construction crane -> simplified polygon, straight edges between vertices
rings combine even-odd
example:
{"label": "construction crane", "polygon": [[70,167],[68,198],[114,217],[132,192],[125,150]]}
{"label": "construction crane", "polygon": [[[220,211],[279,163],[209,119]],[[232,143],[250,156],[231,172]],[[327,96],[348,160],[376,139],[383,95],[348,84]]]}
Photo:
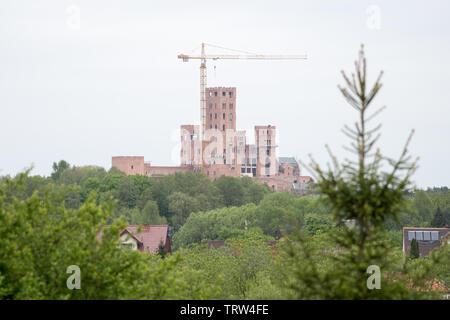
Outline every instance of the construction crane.
{"label": "construction crane", "polygon": [[[177,57],[187,63],[191,59],[200,60],[200,106],[201,128],[200,136],[202,141],[205,130],[206,122],[206,84],[207,80],[206,65],[206,60],[233,59],[258,60],[296,60],[307,59],[307,55],[267,55],[257,54],[245,51],[227,48],[210,44],[202,43],[201,46],[201,55],[199,56],[181,54]],[[238,52],[241,54],[205,54],[205,46],[213,47]]]}

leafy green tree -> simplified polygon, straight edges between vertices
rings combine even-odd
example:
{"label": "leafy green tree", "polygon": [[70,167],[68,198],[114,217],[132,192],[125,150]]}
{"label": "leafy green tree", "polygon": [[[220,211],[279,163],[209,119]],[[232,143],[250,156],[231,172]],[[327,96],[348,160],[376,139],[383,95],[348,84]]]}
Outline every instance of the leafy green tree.
{"label": "leafy green tree", "polygon": [[304,227],[302,228],[305,232],[306,234],[311,235],[315,235],[319,233],[326,232],[333,228],[333,221],[331,216],[330,215],[308,214],[305,217]]}
{"label": "leafy green tree", "polygon": [[249,177],[241,177],[240,180],[239,180],[244,189],[244,201],[245,203],[249,203],[251,202],[255,204],[259,204],[260,201],[264,198],[266,194],[270,193],[271,191],[267,184],[264,184],[256,183]]}
{"label": "leafy green tree", "polygon": [[292,224],[291,218],[294,217],[299,225],[303,224],[304,214],[302,211],[302,206],[304,202],[293,194],[288,192],[275,192],[267,195],[260,203],[257,208],[255,217],[251,222],[251,226],[256,226],[262,229],[265,234],[270,235],[274,235],[279,230],[286,232],[290,232]]}
{"label": "leafy green tree", "polygon": [[81,192],[81,199],[84,203],[85,202],[91,193],[91,192],[96,191],[96,193],[99,189],[100,185],[100,180],[97,178],[94,177],[86,179],[81,187],[80,194]]}
{"label": "leafy green tree", "polygon": [[444,216],[439,206],[436,211],[432,221],[431,223],[431,227],[438,228],[444,227],[445,225]]}
{"label": "leafy green tree", "polygon": [[115,191],[118,187],[121,181],[126,178],[126,177],[125,173],[121,172],[122,171],[117,172],[118,170],[114,167],[102,178],[100,188],[101,193],[102,192]]}
{"label": "leafy green tree", "polygon": [[449,228],[450,226],[450,207],[447,207],[443,213],[444,219],[444,227]]}
{"label": "leafy green tree", "polygon": [[431,223],[431,227],[438,228],[444,228],[449,226],[450,224],[450,208],[447,208],[447,210],[443,211],[438,207]]}
{"label": "leafy green tree", "polygon": [[145,175],[133,175],[132,178],[133,178],[133,182],[135,186],[137,194],[137,198],[139,199],[143,193],[147,191],[152,189],[154,183],[152,179],[149,177]]}
{"label": "leafy green tree", "polygon": [[70,168],[70,164],[64,160],[60,160],[58,163],[54,162],[52,168],[53,168],[53,172],[51,174],[51,178],[56,182],[58,181],[63,171],[64,171]]}
{"label": "leafy green tree", "polygon": [[139,225],[143,224],[158,225],[164,225],[168,223],[165,217],[160,217],[157,204],[155,201],[149,200],[142,210],[135,208],[132,213],[131,220],[132,224],[136,224]]}
{"label": "leafy green tree", "polygon": [[[97,206],[93,198],[89,198],[79,210],[67,210],[64,206],[63,197],[58,189],[49,189],[42,198],[35,193],[23,201],[25,173],[14,179],[4,179],[0,184],[0,280],[0,299],[187,299],[206,299],[215,295],[214,288],[204,282],[200,273],[195,270],[183,270],[179,269],[180,257],[176,255],[167,257],[163,261],[158,255],[148,254],[121,248],[119,234],[125,225],[123,221],[115,221],[105,229],[105,222],[112,213],[112,203]],[[81,273],[81,290],[69,290],[66,283],[70,274],[67,274],[68,266],[78,266]],[[102,229],[103,235],[100,242],[97,236]]]}
{"label": "leafy green tree", "polygon": [[239,180],[233,177],[227,176],[222,176],[213,183],[219,190],[223,196],[225,206],[239,206],[243,204],[245,199],[244,196],[244,189],[242,185]]}
{"label": "leafy green tree", "polygon": [[63,192],[64,198],[64,204],[67,209],[78,209],[81,207],[82,203],[81,189],[79,186],[75,185],[70,185],[62,188],[61,189],[62,194]]}
{"label": "leafy green tree", "polygon": [[245,237],[227,240],[224,245],[216,249],[211,247],[209,249],[205,243],[199,244],[176,251],[184,258],[182,263],[185,269],[189,269],[198,270],[203,276],[206,282],[221,289],[213,299],[244,299],[248,298],[249,290],[255,283],[258,273],[262,271],[268,267],[274,257],[271,247],[263,240],[257,236],[249,235]]}
{"label": "leafy green tree", "polygon": [[172,221],[172,225],[175,231],[179,230],[180,227],[183,226],[190,214],[199,210],[200,208],[200,204],[197,199],[181,192],[175,192],[168,197],[169,205],[169,210],[172,214],[171,221]]}
{"label": "leafy green tree", "polygon": [[38,192],[39,195],[43,195],[51,182],[52,182],[52,179],[50,179],[36,175],[32,176],[26,176],[24,179],[25,190],[25,194],[23,194],[27,197],[31,196],[34,192]]}
{"label": "leafy green tree", "polygon": [[141,210],[143,209],[148,201],[153,200],[153,193],[151,189],[152,188],[147,188],[143,190],[140,195],[138,195],[136,202],[136,207],[140,209]]}
{"label": "leafy green tree", "polygon": [[173,236],[173,244],[175,249],[177,248],[186,247],[191,244],[197,243],[201,243],[202,240],[214,240],[218,239],[219,235],[224,228],[245,230],[247,224],[248,229],[254,227],[253,222],[255,218],[256,207],[253,203],[238,207],[225,207],[203,212],[202,211],[190,214],[185,224]]}
{"label": "leafy green tree", "polygon": [[159,178],[152,189],[153,191],[153,197],[158,203],[161,216],[170,217],[169,206],[169,202],[168,197],[175,192],[181,192],[197,199],[202,198],[201,202],[202,210],[207,210],[223,206],[223,201],[219,191],[204,174],[197,172],[187,172],[183,173],[177,173]]}
{"label": "leafy green tree", "polygon": [[136,205],[137,192],[137,188],[134,183],[134,178],[131,176],[124,176],[119,182],[114,192],[115,197],[118,201],[120,206],[128,208],[134,208]]}

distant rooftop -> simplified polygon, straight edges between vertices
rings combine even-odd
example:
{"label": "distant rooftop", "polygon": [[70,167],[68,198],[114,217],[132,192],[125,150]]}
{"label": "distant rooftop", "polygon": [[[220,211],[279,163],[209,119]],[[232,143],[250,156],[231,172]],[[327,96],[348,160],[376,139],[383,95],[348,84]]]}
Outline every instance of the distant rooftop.
{"label": "distant rooftop", "polygon": [[297,164],[297,162],[295,158],[293,157],[280,157],[278,158],[280,163],[292,163]]}

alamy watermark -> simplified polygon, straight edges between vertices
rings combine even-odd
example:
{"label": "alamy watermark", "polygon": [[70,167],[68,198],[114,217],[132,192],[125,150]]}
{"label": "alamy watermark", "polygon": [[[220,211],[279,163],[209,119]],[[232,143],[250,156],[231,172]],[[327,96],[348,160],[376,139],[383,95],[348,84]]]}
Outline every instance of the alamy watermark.
{"label": "alamy watermark", "polygon": [[367,280],[366,284],[368,289],[372,290],[375,289],[381,289],[381,274],[380,267],[376,265],[370,265],[367,269],[366,273],[370,274],[370,275]]}
{"label": "alamy watermark", "polygon": [[67,27],[71,30],[79,30],[81,26],[81,22],[80,7],[76,5],[71,5],[66,8],[66,12],[67,16],[66,23]]}
{"label": "alamy watermark", "polygon": [[75,289],[81,289],[81,271],[78,265],[72,265],[67,268],[66,273],[72,273],[67,279],[66,284],[68,289],[72,290]]}
{"label": "alamy watermark", "polygon": [[213,164],[221,164],[240,165],[251,168],[259,165],[262,175],[274,175],[276,170],[276,164],[277,162],[275,150],[276,146],[276,128],[269,126],[260,127],[255,129],[255,144],[246,144],[245,131],[239,131],[231,129],[224,129],[222,131],[214,128],[206,130],[202,138],[199,125],[181,127],[181,161],[182,165],[197,165],[204,164],[208,165]]}
{"label": "alamy watermark", "polygon": [[375,5],[371,5],[367,7],[366,12],[367,17],[366,18],[366,27],[372,30],[380,30],[381,28],[381,10],[379,6]]}

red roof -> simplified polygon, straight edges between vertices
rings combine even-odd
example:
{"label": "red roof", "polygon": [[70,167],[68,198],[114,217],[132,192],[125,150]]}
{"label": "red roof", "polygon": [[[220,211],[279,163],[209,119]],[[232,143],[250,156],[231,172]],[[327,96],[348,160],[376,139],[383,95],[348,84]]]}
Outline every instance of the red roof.
{"label": "red roof", "polygon": [[168,225],[142,225],[141,228],[140,233],[137,233],[139,226],[137,225],[130,225],[123,230],[120,235],[123,235],[124,233],[128,233],[140,243],[143,245],[141,251],[157,252],[160,242],[167,247],[166,241],[168,238]]}

